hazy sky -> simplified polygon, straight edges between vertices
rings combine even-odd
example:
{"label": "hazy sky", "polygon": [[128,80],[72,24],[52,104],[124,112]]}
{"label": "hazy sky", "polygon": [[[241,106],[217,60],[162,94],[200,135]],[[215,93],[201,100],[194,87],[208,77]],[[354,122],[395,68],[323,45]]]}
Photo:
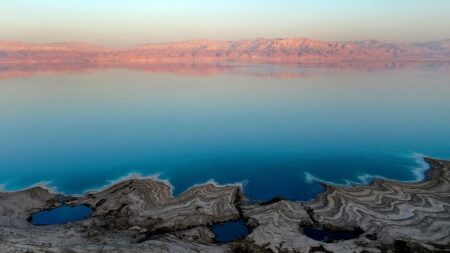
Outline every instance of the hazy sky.
{"label": "hazy sky", "polygon": [[319,0],[158,0],[0,0],[0,40],[16,40],[32,42],[84,41],[115,46],[126,46],[143,43],[205,38],[212,39],[240,39],[262,37],[308,37],[326,40],[381,39],[392,40],[415,41],[435,40],[450,38],[450,1],[444,0],[349,0],[345,1]]}

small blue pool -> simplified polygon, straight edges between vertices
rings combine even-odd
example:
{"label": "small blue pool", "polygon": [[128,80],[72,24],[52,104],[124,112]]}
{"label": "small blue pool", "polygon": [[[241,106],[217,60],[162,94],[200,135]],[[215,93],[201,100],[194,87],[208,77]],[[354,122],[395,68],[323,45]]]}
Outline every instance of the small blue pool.
{"label": "small blue pool", "polygon": [[357,238],[364,232],[361,230],[357,229],[354,231],[333,231],[325,229],[322,229],[311,226],[306,226],[302,228],[305,235],[315,240],[324,242],[329,243],[337,241],[348,240]]}
{"label": "small blue pool", "polygon": [[32,224],[41,226],[46,225],[66,224],[67,223],[78,221],[85,219],[89,217],[93,211],[91,208],[86,205],[77,205],[75,206],[63,206],[47,210],[40,211],[32,214],[31,219]]}
{"label": "small blue pool", "polygon": [[243,220],[239,220],[237,221],[233,221],[216,224],[211,227],[211,229],[215,236],[215,241],[218,243],[225,243],[241,239],[248,235],[249,231],[244,221]]}

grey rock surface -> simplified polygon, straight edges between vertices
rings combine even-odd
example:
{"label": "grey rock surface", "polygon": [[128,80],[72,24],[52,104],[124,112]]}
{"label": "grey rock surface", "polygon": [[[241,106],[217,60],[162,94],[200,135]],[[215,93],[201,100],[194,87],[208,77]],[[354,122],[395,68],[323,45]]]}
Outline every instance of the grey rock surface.
{"label": "grey rock surface", "polygon": [[[163,182],[151,179],[132,179],[123,181],[99,192],[93,192],[81,197],[74,197],[57,195],[42,187],[36,187],[16,192],[0,192],[0,252],[214,252],[362,252],[450,252],[450,162],[430,159],[425,160],[432,166],[423,182],[409,183],[378,179],[368,185],[346,187],[325,185],[326,190],[310,202],[298,202],[279,199],[258,204],[247,203],[240,186],[218,186],[211,184],[196,186],[177,196],[172,196],[170,186]],[[34,212],[58,206],[62,202],[67,205],[85,204],[93,209],[92,215],[85,220],[64,225],[34,226],[28,220]],[[237,219],[244,219],[251,232],[244,239],[225,244],[214,243],[214,234],[209,230],[210,225]],[[307,236],[304,231],[306,226],[332,231],[354,232],[356,237],[346,240],[317,241]]]}

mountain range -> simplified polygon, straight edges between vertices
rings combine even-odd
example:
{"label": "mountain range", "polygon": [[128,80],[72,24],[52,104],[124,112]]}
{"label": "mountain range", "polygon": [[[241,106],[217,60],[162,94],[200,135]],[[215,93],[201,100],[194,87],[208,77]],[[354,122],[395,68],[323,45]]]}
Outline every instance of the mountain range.
{"label": "mountain range", "polygon": [[18,42],[0,41],[0,64],[73,63],[87,63],[105,65],[125,64],[168,63],[193,62],[197,63],[226,62],[249,63],[327,63],[350,62],[401,61],[418,61],[433,60],[446,61],[450,59],[450,40],[435,41],[420,43],[413,43],[391,42],[373,40],[333,42],[314,40],[306,38],[287,38],[271,39],[259,38],[257,39],[230,41],[208,40],[193,40],[180,42],[147,44],[125,49],[118,49],[83,43],[67,43],[33,44]]}

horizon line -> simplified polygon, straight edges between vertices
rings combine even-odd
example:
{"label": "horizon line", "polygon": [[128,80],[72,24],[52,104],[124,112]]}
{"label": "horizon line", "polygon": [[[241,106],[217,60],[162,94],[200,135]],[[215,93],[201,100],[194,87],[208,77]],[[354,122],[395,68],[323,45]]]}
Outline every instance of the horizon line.
{"label": "horizon line", "polygon": [[414,44],[418,43],[439,42],[450,41],[450,38],[440,39],[434,39],[418,41],[404,40],[386,40],[373,38],[352,40],[331,40],[317,39],[310,37],[259,37],[243,39],[222,39],[204,38],[192,39],[178,40],[174,40],[159,42],[146,42],[133,44],[126,46],[110,46],[105,44],[87,41],[76,40],[70,41],[38,42],[33,42],[21,40],[7,40],[0,39],[0,43],[18,43],[34,45],[47,45],[70,44],[82,44],[94,46],[99,46],[113,49],[126,48],[149,45],[158,45],[179,43],[188,42],[199,42],[203,41],[216,42],[233,42],[244,41],[267,40],[308,40],[320,42],[340,43],[353,42],[363,42],[367,41],[386,42],[391,43]]}

